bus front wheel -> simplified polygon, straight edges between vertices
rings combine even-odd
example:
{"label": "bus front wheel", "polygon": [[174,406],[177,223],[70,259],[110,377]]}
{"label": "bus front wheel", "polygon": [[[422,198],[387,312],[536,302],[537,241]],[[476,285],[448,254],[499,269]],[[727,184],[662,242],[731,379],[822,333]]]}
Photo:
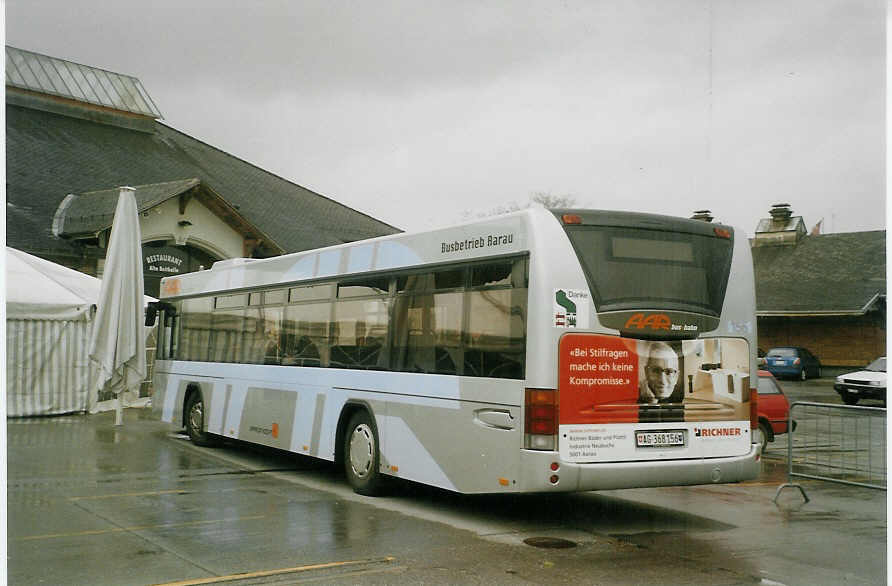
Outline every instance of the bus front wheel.
{"label": "bus front wheel", "polygon": [[205,410],[201,393],[197,391],[192,393],[186,403],[185,414],[186,431],[191,441],[196,445],[206,447],[213,446],[215,443],[209,434],[204,431],[204,414]]}
{"label": "bus front wheel", "polygon": [[364,410],[357,412],[350,418],[344,440],[344,462],[346,474],[348,481],[356,493],[369,496],[377,494],[380,487],[381,477],[379,471],[379,448],[378,439],[374,424],[369,413]]}

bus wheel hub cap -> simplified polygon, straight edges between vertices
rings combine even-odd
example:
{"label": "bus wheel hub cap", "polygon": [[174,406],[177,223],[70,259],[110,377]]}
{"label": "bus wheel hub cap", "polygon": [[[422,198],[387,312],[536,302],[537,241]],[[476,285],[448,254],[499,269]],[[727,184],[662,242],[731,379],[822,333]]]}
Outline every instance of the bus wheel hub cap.
{"label": "bus wheel hub cap", "polygon": [[202,402],[198,402],[193,405],[190,411],[190,420],[192,428],[196,430],[201,430],[202,426],[203,416]]}
{"label": "bus wheel hub cap", "polygon": [[365,424],[361,424],[355,428],[352,434],[350,442],[350,457],[351,467],[354,473],[359,477],[365,477],[370,471],[373,458],[374,441],[371,429]]}

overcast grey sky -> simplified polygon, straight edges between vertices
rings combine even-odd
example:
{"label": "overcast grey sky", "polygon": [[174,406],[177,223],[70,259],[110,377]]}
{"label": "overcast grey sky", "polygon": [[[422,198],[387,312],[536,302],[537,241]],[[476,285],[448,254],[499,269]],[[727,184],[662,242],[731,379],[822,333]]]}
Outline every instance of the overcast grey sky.
{"label": "overcast grey sky", "polygon": [[464,213],[481,212],[514,201],[523,204],[534,191],[573,196],[580,207],[645,211],[687,216],[695,209],[710,208],[718,220],[744,228],[749,235],[773,203],[789,202],[810,228],[823,218],[825,232],[880,229],[885,227],[885,42],[886,4],[881,0],[692,0],[440,1],[193,1],[7,0],[6,44],[138,77],[171,126],[288,179],[401,228],[413,231],[458,222]]}

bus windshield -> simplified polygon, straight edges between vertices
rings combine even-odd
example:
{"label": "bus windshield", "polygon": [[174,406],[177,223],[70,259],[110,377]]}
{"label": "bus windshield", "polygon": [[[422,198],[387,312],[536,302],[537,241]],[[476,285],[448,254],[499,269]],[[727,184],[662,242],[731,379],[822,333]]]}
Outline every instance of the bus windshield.
{"label": "bus windshield", "polygon": [[701,234],[625,227],[581,225],[566,226],[566,230],[583,268],[599,312],[645,307],[690,311],[715,316],[720,314],[727,284],[732,254],[732,243],[730,239]]}

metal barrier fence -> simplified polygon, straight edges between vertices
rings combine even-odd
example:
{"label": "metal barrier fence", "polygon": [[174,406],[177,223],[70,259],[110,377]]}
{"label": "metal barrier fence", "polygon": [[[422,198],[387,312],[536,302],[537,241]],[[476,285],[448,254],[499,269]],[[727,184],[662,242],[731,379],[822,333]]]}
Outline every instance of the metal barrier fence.
{"label": "metal barrier fence", "polygon": [[787,482],[779,487],[774,498],[775,502],[783,489],[787,487],[798,488],[805,500],[810,500],[801,485],[792,482],[793,477],[809,478],[850,485],[886,490],[886,408],[852,406],[807,402],[794,402],[789,409],[788,429],[792,429],[791,423],[794,419],[797,423],[795,431],[787,434],[787,451],[788,473]]}

